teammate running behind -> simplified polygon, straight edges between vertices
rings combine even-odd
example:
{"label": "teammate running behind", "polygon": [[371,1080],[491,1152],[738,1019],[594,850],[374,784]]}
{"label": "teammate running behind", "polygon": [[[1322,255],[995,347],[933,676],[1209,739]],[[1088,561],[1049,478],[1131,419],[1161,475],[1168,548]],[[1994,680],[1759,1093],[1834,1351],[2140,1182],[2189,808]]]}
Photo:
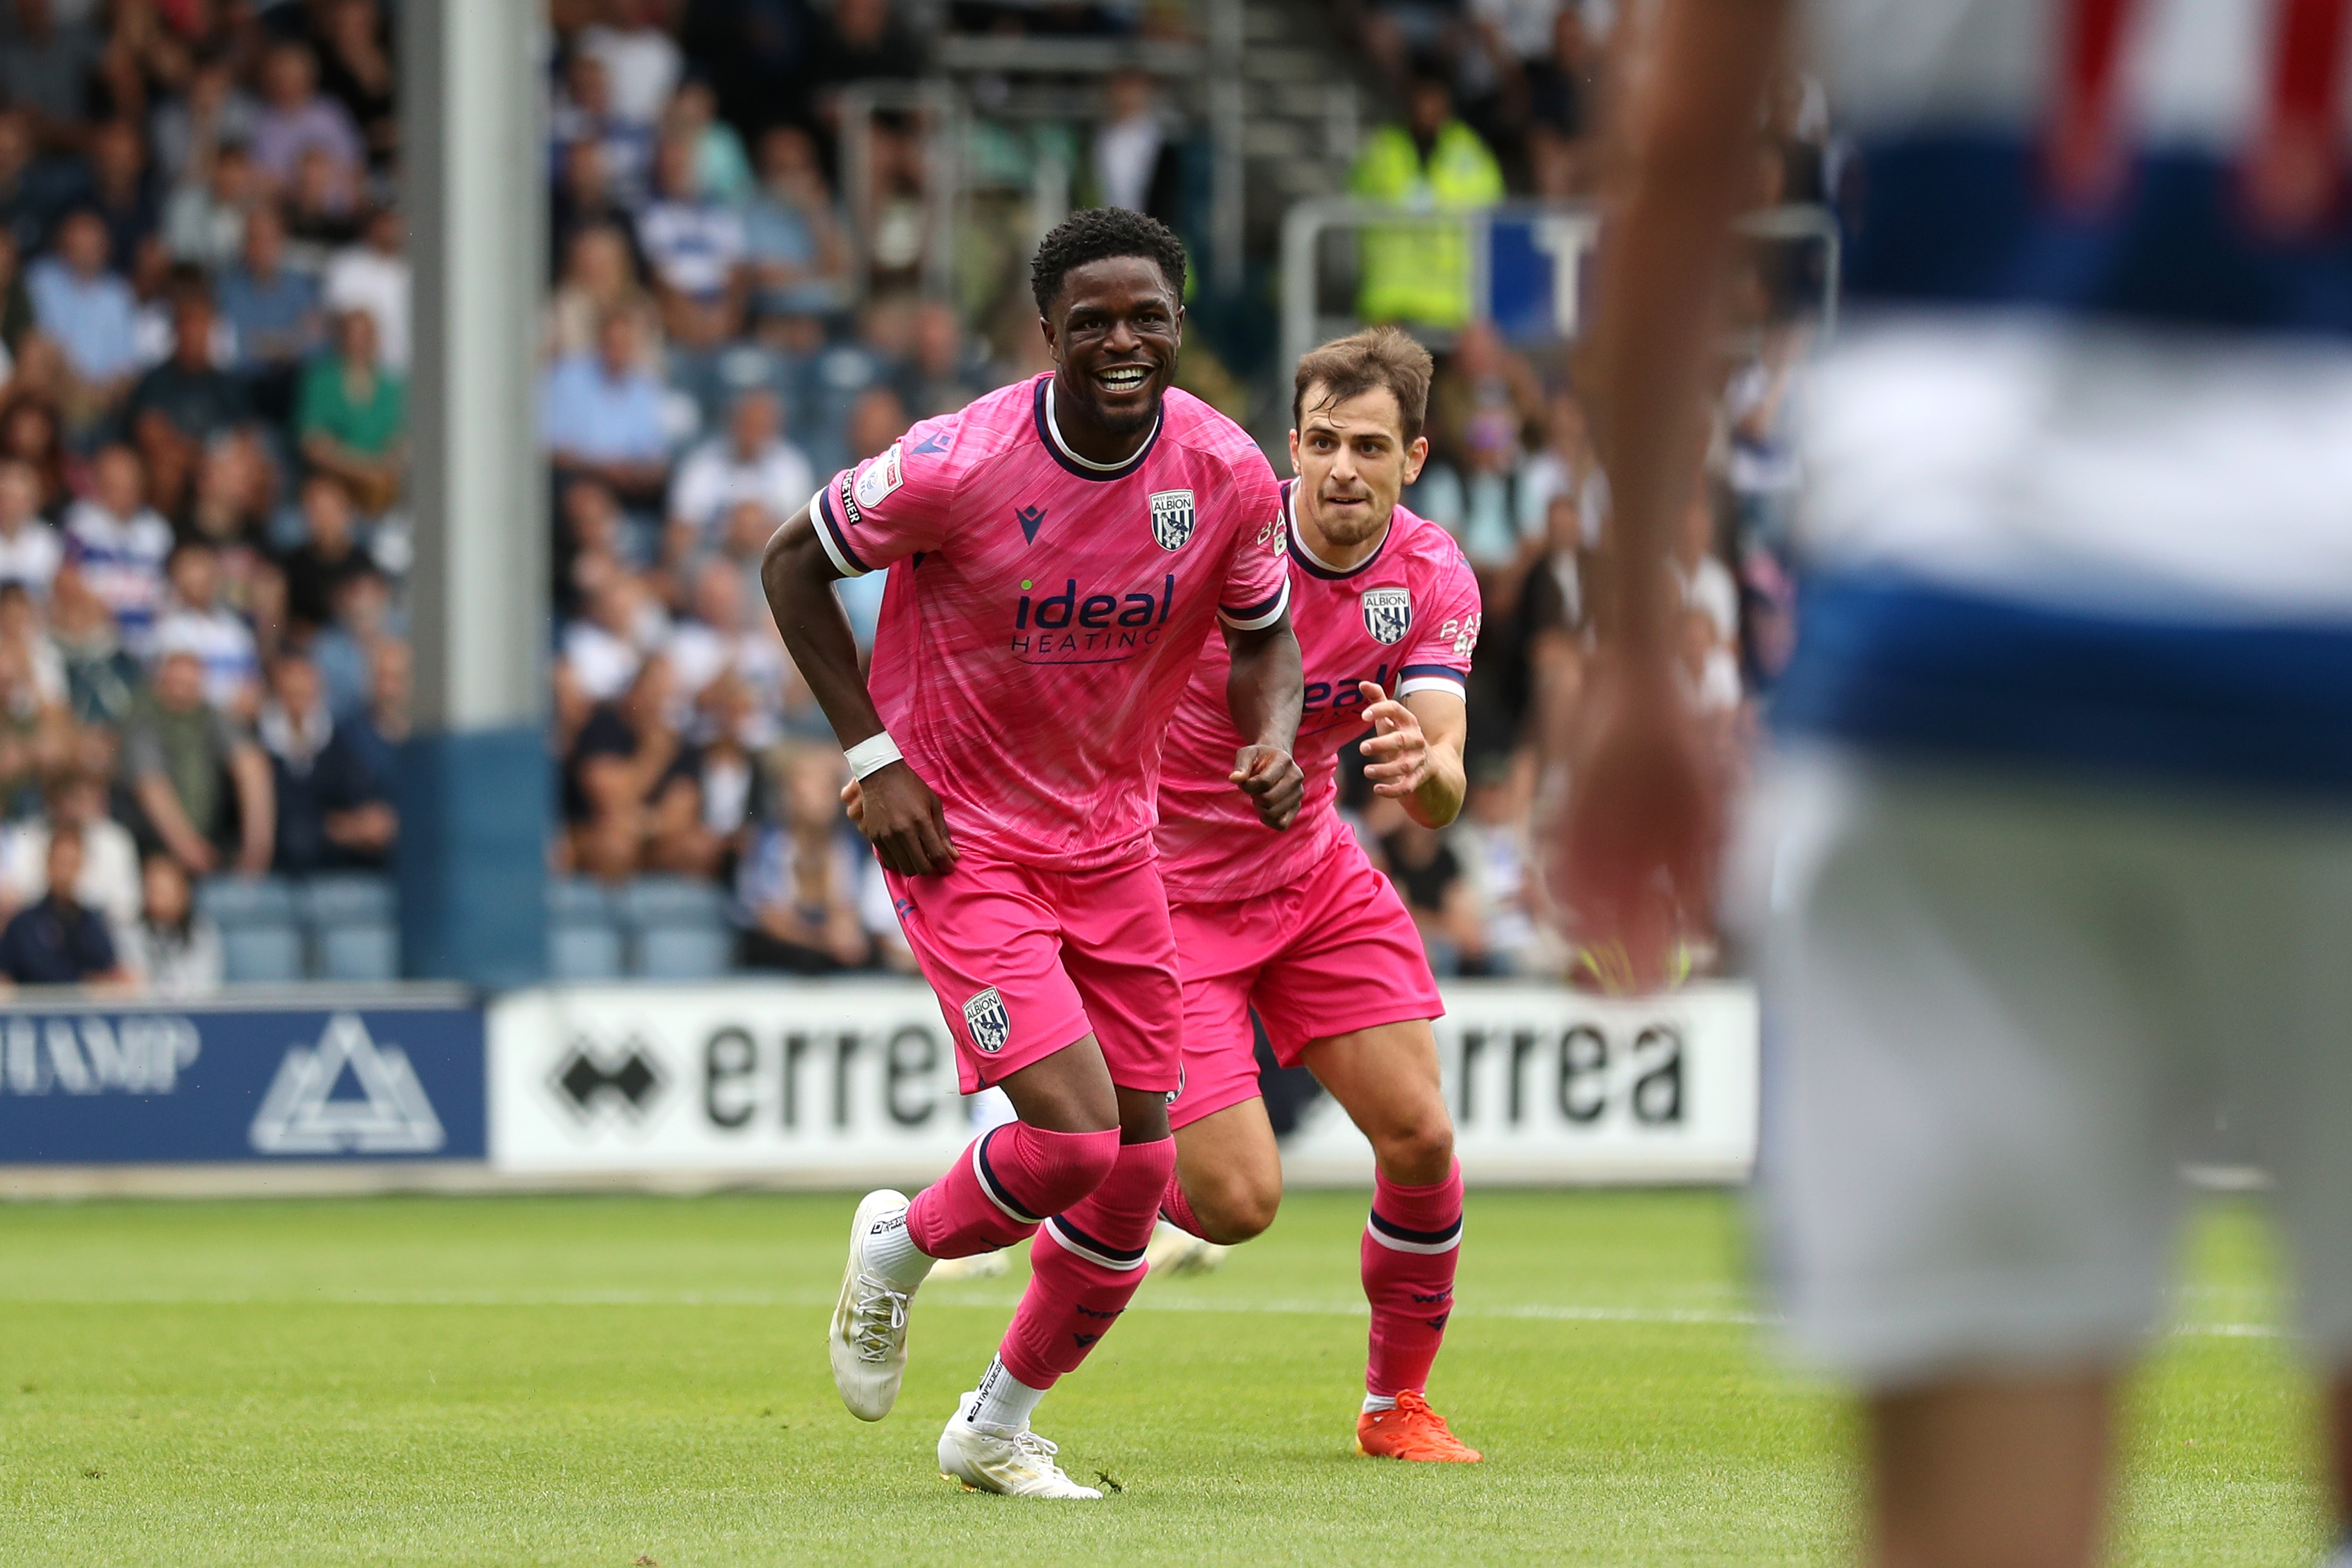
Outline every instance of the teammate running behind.
{"label": "teammate running behind", "polygon": [[[876,847],[902,926],[956,1041],[962,1089],[1002,1085],[1020,1118],[981,1136],[944,1177],[914,1197],[877,1191],[858,1205],[829,1348],[837,1387],[855,1415],[876,1421],[895,1403],[904,1371],[908,1305],[931,1264],[1034,1237],[1032,1279],[997,1355],[947,1423],[937,1449],[940,1471],[974,1489],[1057,1498],[1098,1498],[1066,1477],[1029,1420],[1043,1394],[1110,1331],[1145,1274],[1144,1250],[1176,1158],[1165,1105],[1180,1077],[1178,956],[1150,832],[1165,721],[1213,626],[1222,626],[1234,672],[1225,692],[1241,745],[1229,754],[1226,786],[1270,832],[1296,817],[1303,780],[1290,756],[1302,691],[1286,574],[1270,526],[1280,506],[1272,471],[1244,431],[1170,384],[1181,342],[1185,258],[1172,233],[1138,214],[1098,208],[1076,213],[1045,237],[1033,264],[1033,285],[1055,370],[913,427],[886,452],[839,476],[767,546],[762,575],[778,627],[846,751],[863,794],[862,829]],[[861,677],[855,643],[830,584],[890,565],[870,678]]]}

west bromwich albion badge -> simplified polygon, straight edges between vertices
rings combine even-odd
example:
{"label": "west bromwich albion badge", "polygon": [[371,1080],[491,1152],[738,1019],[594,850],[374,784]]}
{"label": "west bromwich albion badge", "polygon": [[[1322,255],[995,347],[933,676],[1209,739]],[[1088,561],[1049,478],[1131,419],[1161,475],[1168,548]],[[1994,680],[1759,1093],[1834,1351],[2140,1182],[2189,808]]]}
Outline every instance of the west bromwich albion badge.
{"label": "west bromwich albion badge", "polygon": [[1194,531],[1196,519],[1193,491],[1188,489],[1151,493],[1150,499],[1150,520],[1155,540],[1162,549],[1173,552],[1187,543]]}
{"label": "west bromwich albion badge", "polygon": [[1010,1031],[1009,1016],[996,987],[988,987],[963,1004],[963,1014],[974,1045],[982,1054],[995,1054],[1008,1041]]}
{"label": "west bromwich albion badge", "polygon": [[1409,590],[1400,587],[1368,589],[1360,597],[1362,617],[1367,632],[1382,645],[1397,643],[1410,630],[1412,609]]}

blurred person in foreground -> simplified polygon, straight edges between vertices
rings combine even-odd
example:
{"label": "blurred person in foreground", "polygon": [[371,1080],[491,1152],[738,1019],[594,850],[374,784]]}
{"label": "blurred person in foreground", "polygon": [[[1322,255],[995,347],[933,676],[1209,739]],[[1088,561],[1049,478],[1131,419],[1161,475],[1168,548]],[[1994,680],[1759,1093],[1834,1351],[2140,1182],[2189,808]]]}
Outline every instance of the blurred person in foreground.
{"label": "blurred person in foreground", "polygon": [[48,892],[0,928],[0,975],[12,984],[73,984],[122,983],[129,979],[102,914],[81,904],[76,894],[83,862],[82,834],[75,824],[59,824],[53,829],[47,849],[46,873]]}
{"label": "blurred person in foreground", "polygon": [[[2055,1568],[2104,1555],[2121,1378],[2157,1326],[2185,1194],[2177,1173],[2226,1097],[2238,1153],[2268,1170],[2302,1292],[2302,1338],[2329,1392],[2338,1526],[2352,1484],[2352,973],[2340,950],[2352,923],[2352,688],[2331,673],[2352,648],[2343,498],[2352,489],[2352,264],[2340,195],[2343,8],[2185,2],[2168,16],[2003,0],[1811,0],[1818,66],[1857,141],[1870,209],[1848,259],[1849,304],[1806,389],[1805,623],[1773,714],[1779,739],[1731,879],[1734,911],[1760,936],[1778,1089],[1762,1163],[1775,1273],[1798,1348],[1863,1391],[1868,1553],[1882,1563]],[[1705,432],[1702,401],[1767,90],[1787,57],[1790,0],[1667,0],[1631,104],[1591,369],[1617,531],[1601,585],[1608,630],[1553,861],[1553,887],[1588,942],[1615,952],[1630,982],[1654,985],[1710,900],[1724,777],[1676,666],[1685,618],[1666,570]],[[2102,258],[2091,268],[2043,265],[2053,247]]]}

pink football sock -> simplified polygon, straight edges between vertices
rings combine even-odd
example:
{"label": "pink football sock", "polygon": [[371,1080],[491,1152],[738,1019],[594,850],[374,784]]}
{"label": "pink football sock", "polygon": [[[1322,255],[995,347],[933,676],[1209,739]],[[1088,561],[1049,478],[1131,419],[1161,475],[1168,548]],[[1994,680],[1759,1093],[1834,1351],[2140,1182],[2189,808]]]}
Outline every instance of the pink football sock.
{"label": "pink football sock", "polygon": [[1187,1233],[1203,1240],[1209,1239],[1202,1224],[1194,1214],[1182,1188],[1181,1175],[1171,1173],[1160,1204],[1160,1215]]}
{"label": "pink football sock", "polygon": [[1392,1397],[1401,1392],[1423,1390],[1450,1313],[1462,1226],[1463,1184],[1458,1162],[1444,1182],[1426,1186],[1402,1186],[1378,1173],[1373,1202],[1360,1255],[1362,1283],[1371,1309],[1367,1389],[1372,1394]]}
{"label": "pink football sock", "polygon": [[1033,1276],[998,1354],[1013,1375],[1032,1388],[1046,1388],[1078,1365],[1126,1308],[1148,1271],[1142,1258],[1176,1158],[1173,1138],[1120,1146],[1113,1171],[1086,1200],[1045,1223],[1031,1247]]}
{"label": "pink football sock", "polygon": [[1090,1133],[1055,1133],[1016,1121],[1002,1124],[974,1141],[949,1172],[914,1198],[908,1213],[908,1233],[920,1251],[934,1258],[958,1258],[999,1249],[1031,1236],[1044,1218],[1067,1210],[1095,1190],[1112,1170],[1120,1150],[1116,1128]]}

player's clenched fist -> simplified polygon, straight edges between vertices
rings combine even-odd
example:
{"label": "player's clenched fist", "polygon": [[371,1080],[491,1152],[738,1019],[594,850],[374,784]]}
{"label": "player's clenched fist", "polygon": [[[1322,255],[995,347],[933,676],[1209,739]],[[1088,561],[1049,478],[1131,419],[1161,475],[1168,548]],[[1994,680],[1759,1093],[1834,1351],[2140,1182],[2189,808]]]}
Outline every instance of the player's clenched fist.
{"label": "player's clenched fist", "polygon": [[853,779],[840,793],[850,819],[873,844],[883,867],[902,875],[921,875],[946,871],[959,858],[948,832],[940,799],[904,761],[886,765],[862,781]]}
{"label": "player's clenched fist", "polygon": [[1428,741],[1417,716],[1400,701],[1388,698],[1381,686],[1370,681],[1359,681],[1359,690],[1367,704],[1362,716],[1377,731],[1360,743],[1360,751],[1368,764],[1363,772],[1378,795],[1394,797],[1411,796],[1430,776],[1431,754]]}
{"label": "player's clenched fist", "polygon": [[1288,752],[1271,746],[1253,745],[1241,748],[1236,754],[1234,771],[1228,776],[1254,802],[1262,823],[1276,831],[1286,830],[1295,820],[1304,798],[1304,774]]}

